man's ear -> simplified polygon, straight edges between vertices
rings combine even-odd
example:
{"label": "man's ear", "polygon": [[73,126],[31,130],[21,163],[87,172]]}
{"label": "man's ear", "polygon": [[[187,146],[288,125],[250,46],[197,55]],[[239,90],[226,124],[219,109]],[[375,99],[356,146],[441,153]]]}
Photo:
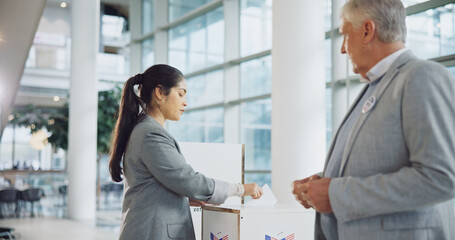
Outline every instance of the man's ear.
{"label": "man's ear", "polygon": [[363,30],[363,39],[362,39],[364,43],[368,43],[372,41],[375,37],[376,33],[376,24],[371,20],[366,20],[363,24],[362,28]]}

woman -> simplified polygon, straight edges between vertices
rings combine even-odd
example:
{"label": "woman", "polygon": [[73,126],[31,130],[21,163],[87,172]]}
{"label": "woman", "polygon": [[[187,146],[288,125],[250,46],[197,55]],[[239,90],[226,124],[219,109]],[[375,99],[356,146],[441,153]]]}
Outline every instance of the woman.
{"label": "woman", "polygon": [[[219,204],[224,202],[229,196],[251,196],[255,198],[260,198],[263,190],[255,183],[242,185],[224,182],[206,177],[202,174],[194,171],[185,161],[174,138],[163,128],[166,120],[179,120],[187,104],[185,99],[186,93],[186,82],[181,72],[175,68],[167,65],[154,65],[144,72],[129,79],[125,84],[123,91],[119,115],[113,135],[113,140],[109,167],[113,181],[120,182],[124,176],[124,197],[120,238],[125,240],[136,239],[140,240],[147,239],[161,240],[166,239],[182,239],[189,240],[196,239],[191,218],[188,197],[192,203],[207,203]],[[139,97],[133,90],[138,85]]]}

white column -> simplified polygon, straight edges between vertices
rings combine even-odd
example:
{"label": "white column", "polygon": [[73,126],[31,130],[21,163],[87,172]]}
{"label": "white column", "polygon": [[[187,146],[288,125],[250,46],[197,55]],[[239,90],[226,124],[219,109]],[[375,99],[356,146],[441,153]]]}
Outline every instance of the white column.
{"label": "white column", "polygon": [[134,75],[142,72],[142,51],[141,42],[135,42],[134,40],[138,38],[142,35],[142,0],[131,0],[129,4],[129,8],[130,16],[129,18],[130,22],[129,27],[130,25],[130,39],[131,37],[130,46],[130,76],[134,76]]}
{"label": "white column", "polygon": [[166,25],[168,22],[168,1],[155,1],[155,6],[154,11],[155,15],[154,19],[155,25],[155,45],[154,49],[155,53],[155,64],[168,64],[168,29],[160,29],[160,27]]}
{"label": "white column", "polygon": [[68,173],[68,217],[75,220],[82,221],[94,221],[96,216],[96,171],[97,149],[97,122],[98,84],[96,62],[99,44],[99,24],[100,0],[78,0],[72,2],[71,6],[72,18],[72,39],[71,62],[69,119]]}
{"label": "white column", "polygon": [[[227,62],[240,58],[240,42],[239,44],[240,36],[239,30],[240,22],[240,7],[239,0],[224,0],[223,4],[225,21],[225,62]],[[239,103],[234,105],[230,105],[224,108],[224,143],[240,143],[240,107]],[[240,95],[240,69],[239,65],[234,65],[232,66],[228,66],[224,68],[224,101],[227,102],[239,99]]]}
{"label": "white column", "polygon": [[298,204],[291,192],[291,181],[301,179],[322,171],[326,152],[325,88],[324,67],[324,1],[294,0],[274,0],[273,5],[273,37],[272,58],[273,62],[272,85],[272,178],[273,190],[280,204]]}

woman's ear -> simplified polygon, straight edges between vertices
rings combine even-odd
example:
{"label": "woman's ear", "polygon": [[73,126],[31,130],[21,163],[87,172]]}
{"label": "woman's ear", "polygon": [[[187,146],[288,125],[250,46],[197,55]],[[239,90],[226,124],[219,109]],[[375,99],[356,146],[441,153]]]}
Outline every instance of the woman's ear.
{"label": "woman's ear", "polygon": [[159,86],[155,87],[154,91],[158,101],[162,101],[160,100],[164,99],[165,95],[164,97],[164,92],[162,87],[161,85],[157,85]]}

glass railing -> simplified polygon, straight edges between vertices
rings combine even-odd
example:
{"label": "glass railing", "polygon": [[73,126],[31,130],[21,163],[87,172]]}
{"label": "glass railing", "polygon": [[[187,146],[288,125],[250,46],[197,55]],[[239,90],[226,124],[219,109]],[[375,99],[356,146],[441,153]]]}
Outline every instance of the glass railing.
{"label": "glass railing", "polygon": [[[63,35],[43,33],[37,32],[34,39],[34,42],[30,49],[26,64],[26,69],[36,69],[56,71],[64,71],[68,72],[71,68],[71,39]],[[129,71],[129,63],[127,57],[122,54],[99,53],[97,58],[98,70],[98,74],[113,76],[125,76]],[[125,32],[117,35],[103,35],[102,41],[105,46],[116,52],[121,52],[130,38],[129,32]]]}
{"label": "glass railing", "polygon": [[98,56],[97,62],[98,70],[98,74],[107,75],[124,76],[128,75],[129,70],[128,69],[128,62],[126,57],[124,56],[115,54],[99,53]]}
{"label": "glass railing", "polygon": [[[70,71],[70,50],[65,47],[59,47],[36,45],[32,45],[26,64],[26,69],[38,69],[58,71]],[[98,67],[98,74],[113,76],[124,76],[128,75],[129,67],[128,59],[123,55],[103,53],[99,53],[97,61]]]}
{"label": "glass railing", "polygon": [[28,58],[26,62],[26,68],[33,69],[46,69],[60,71],[68,71],[70,67],[70,51],[68,47],[64,46],[63,47],[42,45],[33,45],[30,50]]}

